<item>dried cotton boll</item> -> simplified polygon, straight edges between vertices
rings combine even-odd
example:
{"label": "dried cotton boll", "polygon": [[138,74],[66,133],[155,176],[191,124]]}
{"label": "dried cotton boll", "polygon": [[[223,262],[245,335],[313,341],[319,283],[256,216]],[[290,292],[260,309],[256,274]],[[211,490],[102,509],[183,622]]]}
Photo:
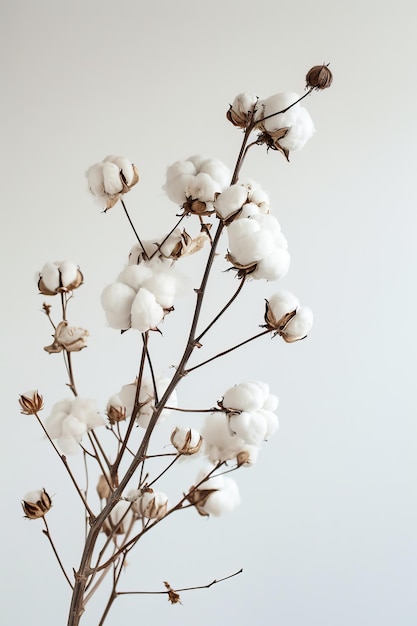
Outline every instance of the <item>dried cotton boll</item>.
{"label": "dried cotton boll", "polygon": [[246,128],[251,119],[252,114],[258,100],[257,96],[248,92],[244,92],[237,95],[234,99],[227,113],[228,120],[234,125],[241,128]]}
{"label": "dried cotton boll", "polygon": [[164,311],[160,304],[157,302],[155,297],[151,292],[144,288],[140,288],[132,303],[130,316],[131,322],[131,327],[143,332],[156,329],[157,325],[161,322],[164,316]]}
{"label": "dried cotton boll", "polygon": [[77,265],[72,261],[67,260],[59,262],[48,262],[43,266],[38,283],[38,287],[40,292],[45,295],[55,295],[59,293],[72,291],[80,286],[83,281],[83,276]]}
{"label": "dried cotton boll", "polygon": [[198,453],[202,445],[203,439],[199,432],[192,428],[176,427],[171,435],[171,444],[175,447],[179,454],[189,456]]}
{"label": "dried cotton boll", "polygon": [[136,244],[132,247],[129,253],[128,260],[128,265],[138,265],[146,259],[143,248],[145,249],[146,255],[149,259],[157,251],[158,247],[155,242],[147,241],[142,241],[142,245]]}
{"label": "dried cotton boll", "polygon": [[107,157],[102,161],[93,165],[87,170],[86,175],[91,193],[100,200],[105,203],[105,211],[114,206],[122,194],[127,193],[139,180],[137,169],[127,158],[112,155]]}
{"label": "dried cotton boll", "polygon": [[40,490],[35,490],[30,492],[25,495],[22,501],[22,506],[26,519],[38,519],[43,517],[49,511],[52,506],[52,501],[50,497],[44,489]]}
{"label": "dried cotton boll", "polygon": [[168,498],[163,492],[155,492],[151,489],[148,490],[137,500],[139,511],[141,516],[150,519],[160,519],[165,516],[168,508]]}

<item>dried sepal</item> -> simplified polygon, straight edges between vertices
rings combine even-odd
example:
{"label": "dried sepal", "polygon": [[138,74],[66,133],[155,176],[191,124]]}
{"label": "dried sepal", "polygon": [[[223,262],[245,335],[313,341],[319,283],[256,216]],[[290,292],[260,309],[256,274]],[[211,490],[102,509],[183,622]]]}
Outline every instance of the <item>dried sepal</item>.
{"label": "dried sepal", "polygon": [[43,409],[43,397],[39,394],[37,390],[28,391],[20,395],[19,399],[19,403],[21,407],[21,413],[25,415],[36,415],[39,411]]}
{"label": "dried sepal", "polygon": [[284,315],[279,319],[276,318],[270,306],[268,301],[266,301],[266,307],[265,314],[264,318],[266,323],[267,328],[272,331],[276,331],[279,335],[283,331],[288,323],[296,314],[296,310],[290,311]]}
{"label": "dried sepal", "polygon": [[168,592],[167,594],[168,596],[168,600],[169,600],[171,604],[178,604],[176,603],[182,604],[181,602],[180,595],[174,590],[172,588],[168,582],[164,580],[164,584]]}
{"label": "dried sepal", "polygon": [[322,90],[330,87],[332,83],[333,77],[332,72],[329,70],[328,65],[315,66],[310,69],[306,76],[306,88],[311,89]]}
{"label": "dried sepal", "polygon": [[31,519],[35,519],[42,518],[49,511],[52,506],[52,502],[50,497],[44,489],[36,491],[28,493],[22,501],[22,507],[26,518]]}
{"label": "dried sepal", "polygon": [[257,266],[257,262],[254,262],[246,264],[242,264],[237,262],[232,255],[228,252],[225,256],[226,260],[232,264],[233,268],[230,268],[237,270],[239,278],[241,278],[255,271]]}
{"label": "dried sepal", "polygon": [[211,206],[203,201],[189,197],[186,201],[182,206],[185,215],[192,215],[190,214],[201,216],[205,216],[212,215],[214,211],[208,207]]}
{"label": "dried sepal", "polygon": [[122,406],[117,406],[109,404],[107,408],[107,417],[108,415],[110,425],[114,425],[116,423],[126,420],[126,407]]}
{"label": "dried sepal", "polygon": [[204,508],[205,504],[206,504],[208,499],[214,492],[219,491],[216,489],[201,489],[192,487],[189,492],[187,496],[187,500],[193,505],[194,505],[197,511],[201,516],[208,517],[209,515]]}
{"label": "dried sepal", "polygon": [[80,351],[87,346],[87,337],[90,335],[88,331],[80,327],[69,327],[68,322],[64,320],[59,323],[54,334],[54,340],[52,344],[43,348],[49,353],[59,353],[63,350],[70,352]]}
{"label": "dried sepal", "polygon": [[258,136],[257,143],[260,144],[266,143],[268,149],[279,151],[285,157],[288,162],[289,160],[289,150],[285,148],[278,142],[285,137],[290,129],[289,127],[285,128],[282,128],[275,131],[264,131]]}
{"label": "dried sepal", "polygon": [[142,495],[138,501],[138,511],[140,516],[150,519],[160,519],[166,515],[168,507],[168,500],[166,496],[160,492],[154,492],[152,488],[147,488],[142,493]]}
{"label": "dried sepal", "polygon": [[100,500],[107,500],[109,496],[111,491],[108,478],[102,474],[99,478],[98,482],[96,486],[96,490]]}

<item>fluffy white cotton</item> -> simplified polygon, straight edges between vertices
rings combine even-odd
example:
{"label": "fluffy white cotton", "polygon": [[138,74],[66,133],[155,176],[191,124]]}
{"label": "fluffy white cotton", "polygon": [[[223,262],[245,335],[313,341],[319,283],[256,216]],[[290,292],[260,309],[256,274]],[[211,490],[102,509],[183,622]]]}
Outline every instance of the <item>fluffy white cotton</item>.
{"label": "fluffy white cotton", "polygon": [[286,325],[284,331],[286,338],[295,341],[304,338],[310,331],[313,325],[313,313],[310,308],[300,306],[297,310],[296,314]]}
{"label": "fluffy white cotton", "polygon": [[104,163],[108,162],[115,165],[119,171],[121,171],[125,180],[127,185],[130,186],[134,179],[134,169],[131,161],[125,157],[119,156],[109,155],[104,159]]}
{"label": "fluffy white cotton", "polygon": [[277,322],[281,319],[286,315],[294,311],[299,307],[300,303],[297,297],[290,292],[282,290],[272,295],[268,300],[268,306],[271,311]]}
{"label": "fluffy white cotton", "polygon": [[45,422],[45,428],[52,439],[56,439],[59,446],[64,454],[75,454],[78,450],[83,435],[89,430],[93,428],[104,424],[104,419],[99,415],[96,404],[93,400],[76,397],[77,398],[63,400],[55,404],[52,408],[52,412]]}
{"label": "fluffy white cotton", "polygon": [[176,427],[173,432],[171,438],[171,442],[176,449],[180,452],[187,455],[193,454],[199,450],[201,446],[202,442],[202,438],[199,432],[195,429],[188,427]]}
{"label": "fluffy white cotton", "polygon": [[[200,485],[198,489],[203,491],[213,489],[214,491],[209,496],[204,503],[199,503],[199,508],[208,515],[218,516],[231,511],[238,507],[241,500],[237,483],[231,478],[224,476],[216,476],[209,479]],[[197,476],[196,485],[204,476],[204,471]]]}
{"label": "fluffy white cotton", "polygon": [[[283,128],[290,128],[285,137],[279,140],[280,145],[290,151],[300,150],[315,131],[314,125],[308,111],[298,103],[285,112],[271,117],[261,122],[261,126],[268,132],[273,132]],[[295,102],[299,99],[299,95],[295,93],[286,92],[277,94],[259,102],[259,116],[263,118],[283,110]]]}
{"label": "fluffy white cotton", "polygon": [[184,204],[189,198],[203,202],[213,202],[216,194],[223,190],[230,179],[230,173],[228,169],[221,161],[200,155],[195,155],[184,161],[177,161],[168,167],[164,189],[170,199],[177,204]]}
{"label": "fluffy white cotton", "polygon": [[213,205],[217,215],[222,219],[226,219],[241,210],[242,206],[247,202],[248,196],[248,189],[243,185],[237,183],[226,188],[216,199]]}
{"label": "fluffy white cotton", "polygon": [[256,279],[262,279],[270,281],[281,280],[288,272],[290,265],[291,258],[288,250],[281,248],[275,248],[270,254],[258,262],[255,271],[251,274],[251,278]]}
{"label": "fluffy white cotton", "polygon": [[253,264],[260,260],[272,252],[274,245],[274,241],[272,233],[265,229],[261,229],[260,223],[251,218],[243,218],[234,221],[227,227],[229,243],[228,248],[233,258],[238,264],[243,265]]}
{"label": "fluffy white cotton", "polygon": [[120,175],[120,171],[117,165],[113,163],[109,162],[104,162],[102,166],[103,185],[105,193],[109,195],[115,195],[121,192],[123,188],[123,184]]}
{"label": "fluffy white cotton", "polygon": [[247,381],[236,385],[226,391],[223,397],[222,404],[223,407],[229,410],[252,411],[262,407],[266,398],[265,389],[261,384],[251,381]]}
{"label": "fluffy white cotton", "polygon": [[258,447],[249,445],[232,432],[230,428],[228,419],[224,413],[214,413],[207,416],[201,432],[204,444],[204,453],[211,462],[215,463],[219,461],[237,460],[240,454],[245,456],[245,464],[252,465],[256,462],[258,454]]}
{"label": "fluffy white cotton", "polygon": [[119,282],[115,282],[104,289],[101,296],[101,302],[109,325],[116,329],[125,330],[131,327],[131,307],[136,295],[135,290],[123,283]]}
{"label": "fluffy white cotton", "polygon": [[260,412],[256,411],[251,412],[243,411],[242,412],[229,414],[229,424],[231,429],[236,435],[249,444],[259,446],[266,438],[268,427],[266,419]]}
{"label": "fluffy white cotton", "polygon": [[135,296],[131,306],[130,321],[131,319],[131,327],[143,332],[151,329],[155,329],[162,320],[164,316],[164,310],[160,304],[156,300],[155,295],[145,288],[140,288]]}

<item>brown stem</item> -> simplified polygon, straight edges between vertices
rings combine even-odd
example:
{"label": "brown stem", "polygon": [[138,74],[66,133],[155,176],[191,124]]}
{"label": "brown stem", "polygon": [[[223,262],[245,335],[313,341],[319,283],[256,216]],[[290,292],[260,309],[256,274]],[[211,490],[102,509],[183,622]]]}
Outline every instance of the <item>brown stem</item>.
{"label": "brown stem", "polygon": [[145,260],[149,260],[146,251],[138,234],[131,219],[126,206],[123,199],[121,197],[120,200],[126,216],[133,231],[138,242],[142,249],[144,256]]}
{"label": "brown stem", "polygon": [[260,337],[270,332],[271,330],[267,329],[236,345],[223,351],[212,357],[184,371],[184,375],[188,374],[192,371],[201,367],[212,361],[225,355]]}
{"label": "brown stem", "polygon": [[245,277],[244,275],[236,291],[226,304],[222,309],[215,317],[212,321],[200,335],[196,338],[196,342],[200,342],[203,337],[226,311],[231,305],[238,296],[242,289],[245,283]]}
{"label": "brown stem", "polygon": [[58,553],[51,536],[47,522],[44,516],[42,517],[45,526],[45,530],[42,531],[43,533],[47,538],[51,546],[55,556],[57,560],[61,570],[63,573],[67,581],[71,588],[72,589],[73,589],[73,585],[66,572]]}

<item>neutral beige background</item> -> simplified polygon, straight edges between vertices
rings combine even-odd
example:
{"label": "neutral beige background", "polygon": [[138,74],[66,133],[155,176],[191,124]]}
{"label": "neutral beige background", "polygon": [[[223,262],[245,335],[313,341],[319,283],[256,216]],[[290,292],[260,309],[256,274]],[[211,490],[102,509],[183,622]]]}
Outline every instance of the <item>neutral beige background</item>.
{"label": "neutral beige background", "polygon": [[[176,209],[161,192],[166,165],[200,151],[233,165],[242,136],[224,118],[229,103],[239,91],[252,91],[262,98],[282,90],[303,91],[305,74],[311,65],[329,61],[335,77],[332,89],[307,99],[318,133],[288,165],[278,154],[253,151],[241,176],[253,178],[265,187],[291,247],[292,267],[280,286],[293,291],[315,311],[315,326],[308,340],[292,346],[267,339],[217,363],[183,385],[184,405],[211,404],[230,385],[250,378],[265,380],[280,397],[280,432],[263,448],[257,467],[237,474],[243,505],[225,518],[205,520],[190,511],[150,534],[128,569],[125,589],[159,590],[164,579],[176,587],[203,584],[244,567],[244,574],[212,589],[183,595],[183,606],[171,607],[163,596],[119,599],[108,620],[109,626],[131,623],[174,626],[263,623],[284,626],[414,626],[416,622],[416,397],[415,393],[416,227],[415,154],[416,132],[415,9],[412,1],[290,2],[274,0],[144,2],[20,0],[1,3],[2,115],[2,218],[1,238],[3,301],[2,344],[3,576],[3,622],[8,626],[26,624],[65,625],[68,595],[39,524],[23,520],[18,501],[29,490],[43,486],[55,497],[49,520],[69,568],[77,565],[81,535],[78,504],[67,488],[63,471],[32,420],[19,414],[17,394],[37,386],[49,406],[66,395],[61,360],[42,352],[51,337],[36,288],[36,274],[46,261],[72,257],[85,272],[85,284],[73,303],[73,323],[90,328],[90,348],[77,356],[77,374],[83,393],[101,404],[136,372],[136,338],[107,330],[99,302],[100,290],[119,273],[133,239],[119,209],[102,216],[85,189],[84,170],[110,153],[127,155],[138,165],[142,182],[127,198],[136,224],[146,238],[172,225]],[[262,320],[263,301],[275,286],[250,284],[241,302],[205,347],[208,354],[248,335]],[[165,340],[155,339],[158,366],[172,365],[179,350],[175,318],[166,320]],[[218,282],[210,292],[210,306],[236,285],[219,260]],[[193,481],[194,469],[183,465],[183,484],[166,483],[167,490],[183,489]],[[93,607],[84,624],[96,626]]]}

